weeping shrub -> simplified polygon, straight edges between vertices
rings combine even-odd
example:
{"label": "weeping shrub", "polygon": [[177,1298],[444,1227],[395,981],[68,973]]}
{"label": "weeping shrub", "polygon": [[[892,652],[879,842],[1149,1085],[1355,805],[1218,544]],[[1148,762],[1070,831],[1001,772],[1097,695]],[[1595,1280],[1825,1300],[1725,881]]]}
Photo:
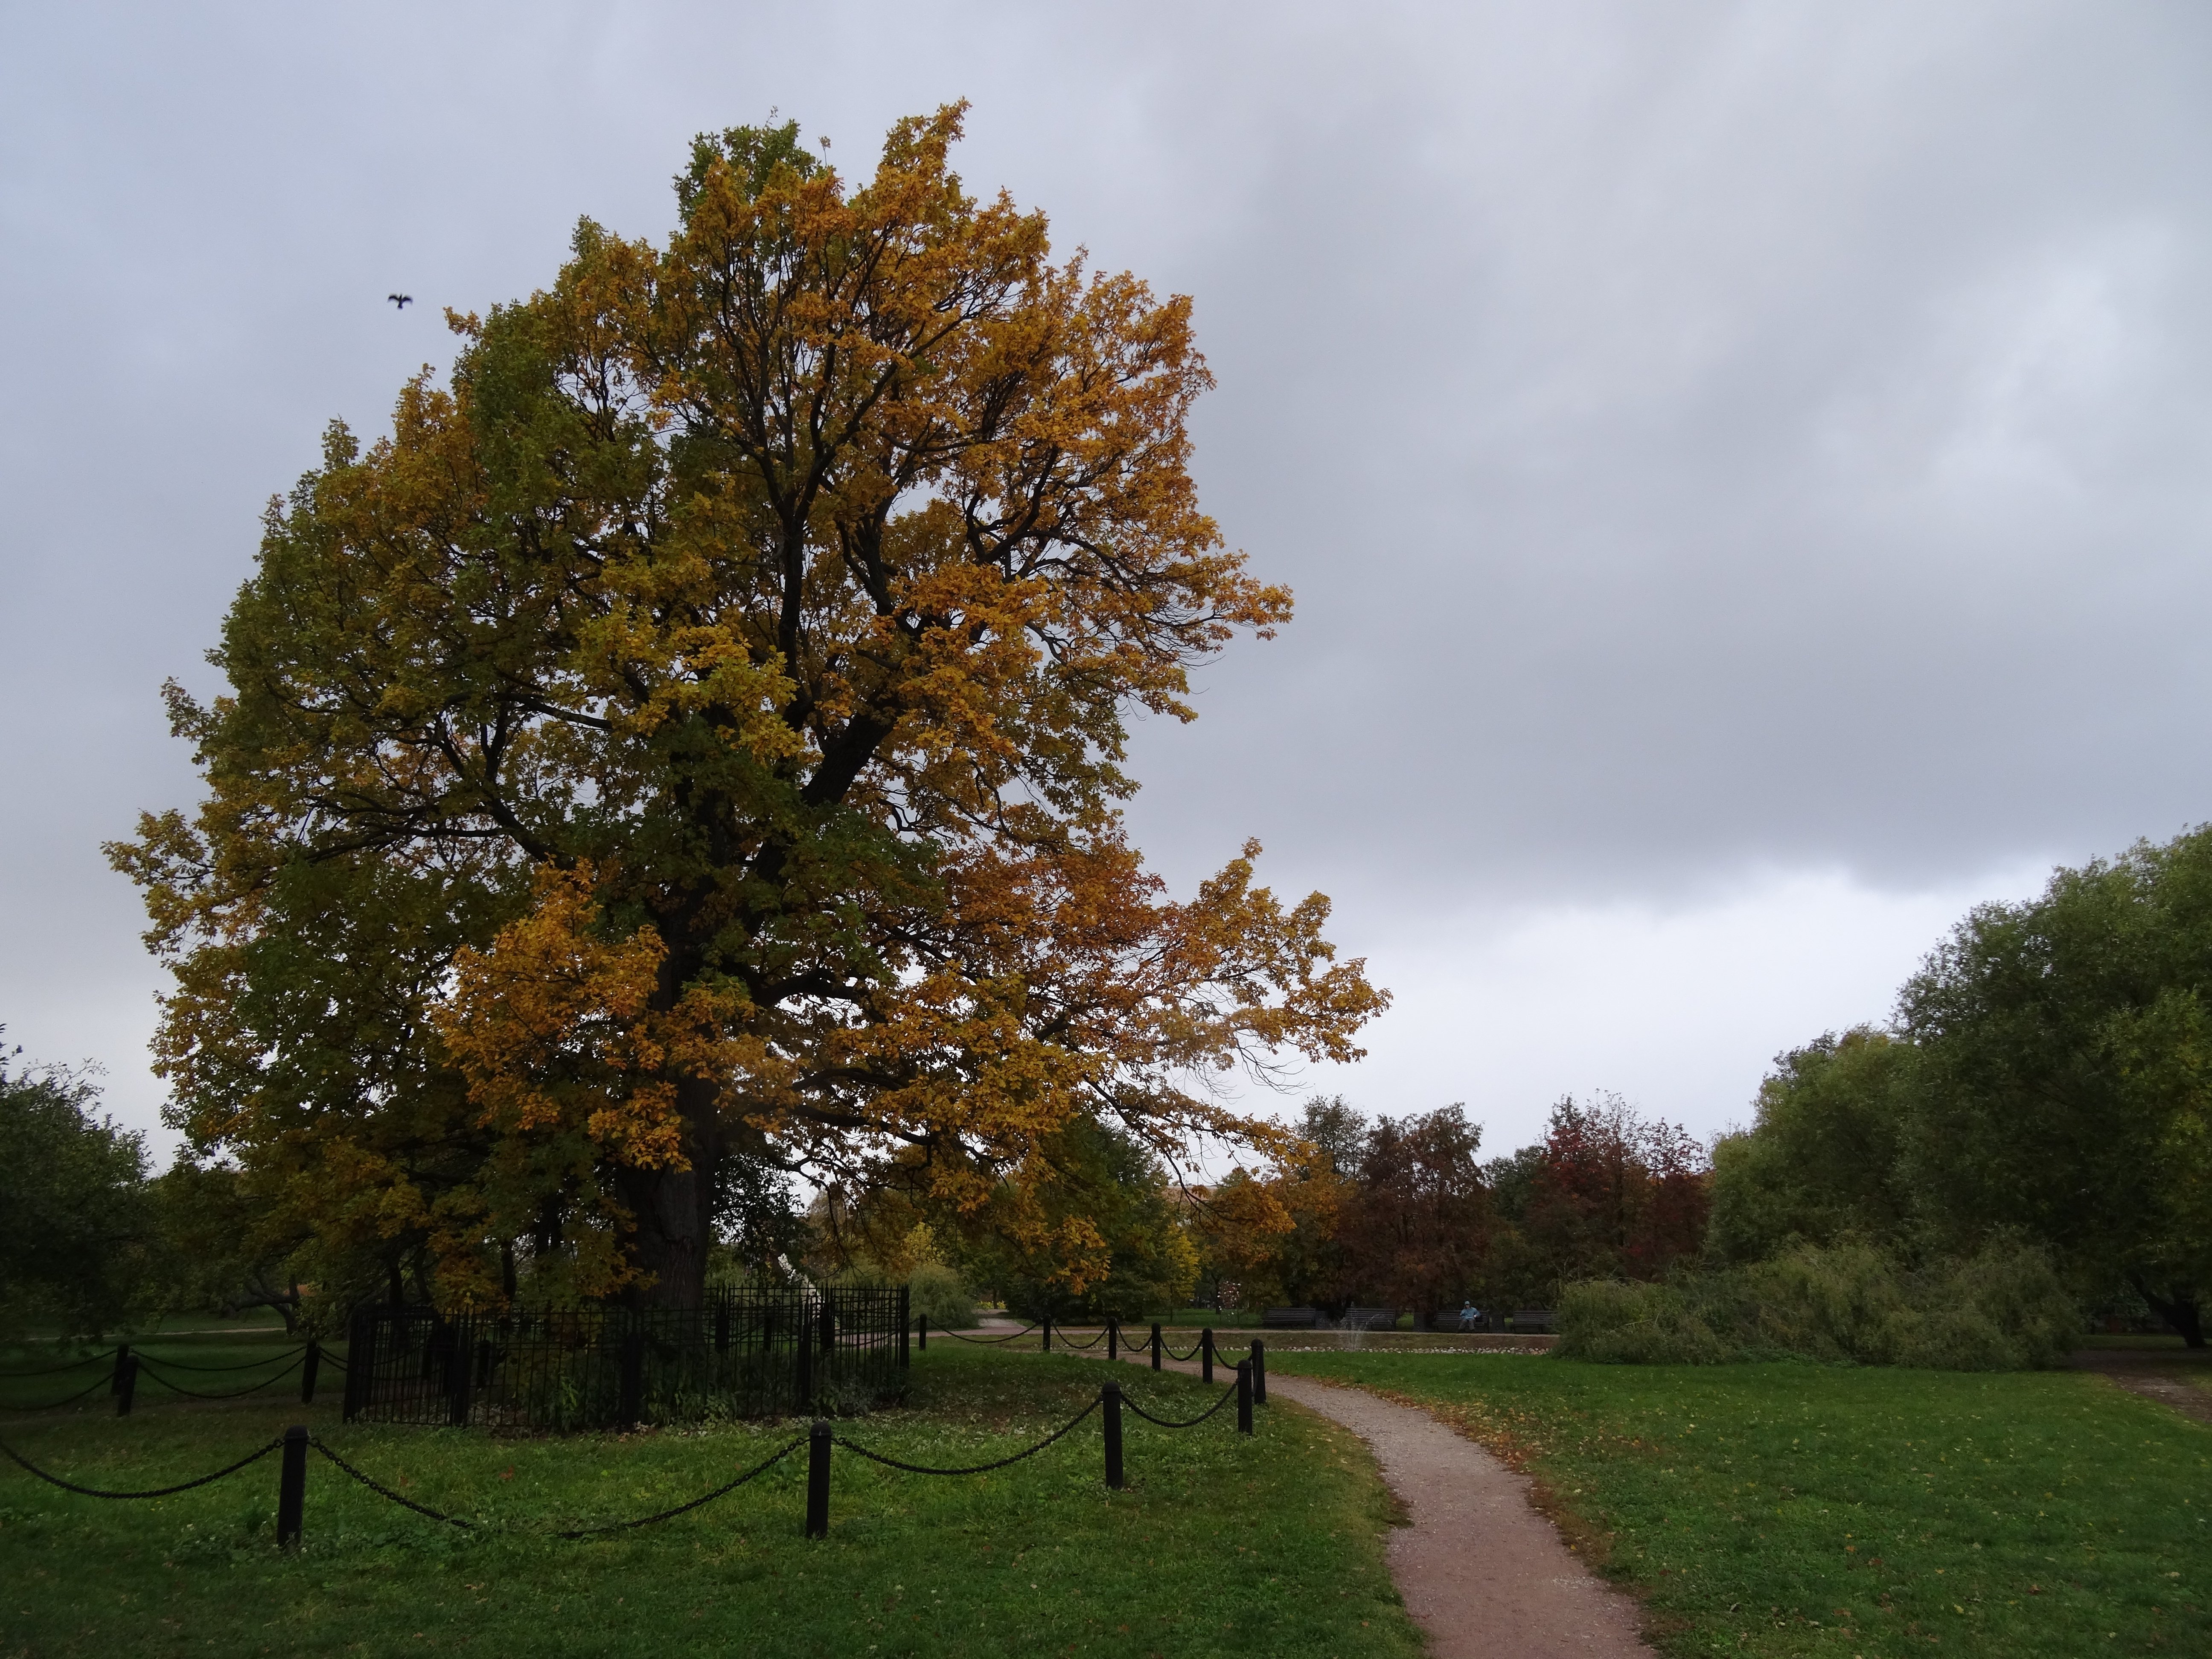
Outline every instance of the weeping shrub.
{"label": "weeping shrub", "polygon": [[908,1277],[909,1311],[913,1316],[927,1317],[932,1328],[957,1329],[975,1323],[975,1310],[974,1297],[957,1270],[939,1262],[926,1261],[916,1265]]}
{"label": "weeping shrub", "polygon": [[1804,1246],[1765,1261],[1645,1284],[1595,1281],[1566,1286],[1559,1306],[1559,1356],[1617,1364],[1702,1364],[1793,1357],[1823,1362],[1967,1370],[2048,1368],[2062,1363],[2081,1327],[2080,1313],[2041,1250],[2018,1243],[1997,1243],[1966,1260],[1941,1262],[1915,1272],[1873,1246],[1847,1242],[1826,1248]]}

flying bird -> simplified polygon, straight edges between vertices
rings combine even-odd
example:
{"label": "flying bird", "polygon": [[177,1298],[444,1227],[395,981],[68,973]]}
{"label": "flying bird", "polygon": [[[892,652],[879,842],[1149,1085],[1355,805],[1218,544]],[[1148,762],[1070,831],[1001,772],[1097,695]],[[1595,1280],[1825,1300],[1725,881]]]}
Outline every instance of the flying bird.
{"label": "flying bird", "polygon": [[412,301],[413,295],[393,293],[387,295],[387,299],[395,305],[395,308],[403,309]]}

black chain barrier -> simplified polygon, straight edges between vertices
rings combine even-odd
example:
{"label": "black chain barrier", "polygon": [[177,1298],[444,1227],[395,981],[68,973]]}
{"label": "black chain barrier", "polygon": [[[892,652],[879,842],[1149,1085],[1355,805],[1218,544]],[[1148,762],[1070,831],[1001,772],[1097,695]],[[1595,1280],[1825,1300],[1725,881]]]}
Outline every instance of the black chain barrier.
{"label": "black chain barrier", "polygon": [[156,1363],[142,1355],[137,1357],[140,1370],[165,1388],[189,1398],[204,1401],[218,1401],[239,1398],[268,1387],[289,1376],[304,1363],[304,1353],[277,1372],[249,1384],[246,1388],[221,1393],[205,1393],[185,1388],[161,1375],[155,1368]]}
{"label": "black chain barrier", "polygon": [[98,1389],[111,1385],[111,1377],[103,1375],[96,1377],[84,1389],[71,1395],[59,1401],[31,1406],[8,1406],[0,1409],[19,1412],[35,1412],[58,1409],[76,1403]]}
{"label": "black chain barrier", "polygon": [[1166,1429],[1187,1429],[1201,1425],[1224,1408],[1237,1395],[1237,1385],[1231,1384],[1216,1400],[1213,1404],[1198,1416],[1186,1420],[1173,1420],[1159,1418],[1148,1412],[1124,1390],[1121,1402],[1145,1420]]}
{"label": "black chain barrier", "polygon": [[[166,1357],[156,1358],[138,1348],[133,1351],[143,1362],[150,1362],[170,1369],[206,1372],[234,1371],[272,1363],[283,1358],[283,1352],[292,1352],[303,1358],[307,1347],[303,1345],[299,1348],[227,1365],[198,1365]],[[327,1363],[330,1357],[325,1353],[325,1358]]]}
{"label": "black chain barrier", "polygon": [[380,1496],[434,1521],[465,1530],[574,1540],[655,1524],[690,1512],[728,1494],[772,1468],[807,1440],[804,1434],[792,1439],[763,1462],[714,1490],[680,1504],[648,1516],[593,1526],[538,1533],[535,1528],[494,1528],[447,1514],[403,1496],[354,1466],[318,1437],[308,1443],[335,1467]]}
{"label": "black chain barrier", "polygon": [[682,1504],[653,1515],[632,1520],[557,1532],[554,1536],[571,1540],[653,1524],[678,1516],[719,1498],[765,1472],[806,1442],[808,1436],[797,1436],[761,1463],[715,1490]]}
{"label": "black chain barrier", "polygon": [[30,1370],[0,1372],[0,1381],[23,1379],[55,1375],[94,1363],[105,1363],[112,1359],[115,1350],[110,1350],[104,1353],[88,1356],[58,1365]]}
{"label": "black chain barrier", "polygon": [[1041,1327],[1033,1323],[1024,1329],[997,1337],[972,1337],[951,1329],[939,1329],[936,1334],[978,1346],[989,1346],[1016,1340],[1022,1337],[1035,1334]]}
{"label": "black chain barrier", "polygon": [[1103,1329],[1095,1333],[1088,1341],[1078,1342],[1062,1334],[1060,1337],[1062,1345],[1068,1348],[1081,1351],[1086,1351],[1096,1347],[1106,1339],[1107,1332]]}
{"label": "black chain barrier", "polygon": [[0,1443],[0,1453],[35,1477],[67,1492],[101,1499],[148,1499],[169,1496],[214,1483],[241,1470],[283,1446],[283,1439],[275,1439],[224,1468],[202,1477],[167,1487],[136,1492],[112,1492],[87,1487],[62,1479],[36,1467],[3,1443]]}
{"label": "black chain barrier", "polygon": [[466,1530],[477,1530],[477,1523],[446,1514],[404,1497],[356,1468],[318,1437],[308,1443],[328,1461],[343,1472],[381,1497],[432,1520]]}
{"label": "black chain barrier", "polygon": [[1099,1409],[1101,1399],[1094,1399],[1081,1413],[1041,1441],[1021,1451],[993,1462],[968,1468],[943,1468],[912,1464],[884,1455],[840,1436],[832,1436],[835,1443],[878,1463],[908,1473],[927,1475],[957,1476],[989,1472],[1022,1461],[1053,1445]]}
{"label": "black chain barrier", "polygon": [[1172,1346],[1163,1341],[1163,1346],[1167,1357],[1179,1362],[1194,1361],[1200,1355],[1204,1346],[1203,1339],[1200,1342],[1194,1343],[1188,1352],[1178,1352]]}

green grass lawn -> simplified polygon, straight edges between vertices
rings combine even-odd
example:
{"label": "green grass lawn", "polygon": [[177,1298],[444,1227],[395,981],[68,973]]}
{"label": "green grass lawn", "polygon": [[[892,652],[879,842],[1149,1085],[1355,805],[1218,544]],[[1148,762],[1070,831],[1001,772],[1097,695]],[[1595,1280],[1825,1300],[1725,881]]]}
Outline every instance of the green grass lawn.
{"label": "green grass lawn", "polygon": [[[86,1485],[131,1489],[204,1474],[304,1419],[358,1466],[422,1503],[520,1531],[467,1534],[410,1515],[311,1458],[304,1547],[288,1554],[273,1545],[276,1457],[216,1486],[160,1501],[103,1502],[66,1494],[0,1465],[0,1655],[401,1653],[460,1646],[504,1656],[763,1652],[787,1656],[1035,1652],[1121,1655],[1417,1656],[1420,1644],[1390,1585],[1382,1549],[1391,1507],[1357,1440],[1301,1413],[1265,1412],[1251,1440],[1236,1435],[1232,1407],[1200,1428],[1174,1434],[1127,1418],[1127,1491],[1105,1491],[1096,1419],[1038,1457],[988,1476],[916,1478],[837,1455],[828,1540],[804,1540],[804,1451],[720,1502],[664,1525],[580,1543],[537,1534],[652,1511],[719,1485],[799,1431],[793,1423],[563,1438],[342,1425],[335,1379],[306,1412],[279,1390],[220,1406],[179,1402],[147,1391],[130,1419],[117,1419],[103,1390],[83,1410],[0,1418],[0,1437],[39,1464]],[[913,1462],[978,1462],[1029,1444],[1092,1398],[1106,1372],[1093,1361],[939,1345],[915,1357],[908,1405],[839,1425],[852,1438]],[[1188,1415],[1210,1398],[1194,1381],[1133,1370],[1118,1380],[1162,1415]],[[206,1362],[253,1352],[252,1338],[193,1338]]]}
{"label": "green grass lawn", "polygon": [[1540,1481],[1546,1502],[1597,1567],[1644,1596],[1663,1650],[1674,1655],[1991,1655],[2212,1654],[2212,1430],[2079,1372],[1976,1375],[1780,1364],[1704,1368],[1613,1367],[1529,1358],[1368,1353],[1270,1355],[1270,1370],[1353,1382],[1424,1404],[1518,1462]]}

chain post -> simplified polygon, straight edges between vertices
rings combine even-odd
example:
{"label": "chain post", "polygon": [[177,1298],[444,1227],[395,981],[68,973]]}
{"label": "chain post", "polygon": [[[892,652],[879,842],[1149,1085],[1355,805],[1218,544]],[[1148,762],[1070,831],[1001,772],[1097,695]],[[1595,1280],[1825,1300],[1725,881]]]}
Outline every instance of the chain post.
{"label": "chain post", "polygon": [[1238,1432],[1249,1436],[1254,1432],[1251,1364],[1248,1360],[1240,1362],[1236,1366],[1238,1427]]}
{"label": "chain post", "polygon": [[1265,1346],[1263,1340],[1255,1338],[1251,1343],[1251,1360],[1253,1376],[1253,1395],[1255,1405],[1263,1407],[1267,1403],[1265,1362]]}
{"label": "chain post", "polygon": [[805,1536],[812,1540],[826,1537],[829,1523],[830,1480],[833,1439],[829,1423],[817,1419],[810,1430]]}
{"label": "chain post", "polygon": [[926,1312],[917,1316],[916,1325],[917,1330],[917,1346],[920,1351],[926,1352],[928,1331],[928,1322]]}
{"label": "chain post", "polygon": [[311,1338],[307,1345],[302,1366],[301,1403],[304,1406],[312,1405],[316,1389],[321,1354],[319,1342]]}
{"label": "chain post", "polygon": [[1118,1320],[1109,1316],[1107,1323],[1107,1357],[1110,1362],[1118,1359],[1119,1342]]}
{"label": "chain post", "polygon": [[1049,1352],[1051,1344],[1052,1328],[1051,1317],[1048,1312],[1042,1318],[1041,1326],[1042,1336],[1041,1352]]}
{"label": "chain post", "polygon": [[282,1548],[297,1546],[302,1529],[309,1431],[306,1425],[295,1425],[287,1428],[283,1437],[277,1510],[277,1540]]}
{"label": "chain post", "polygon": [[1121,1395],[1118,1383],[1109,1381],[1104,1384],[1102,1393],[1103,1406],[1103,1431],[1106,1484],[1109,1490],[1121,1490],[1124,1486],[1121,1408]]}
{"label": "chain post", "polygon": [[111,1382],[111,1396],[118,1396],[125,1392],[125,1373],[134,1362],[131,1345],[126,1342],[118,1344],[114,1352]]}
{"label": "chain post", "polygon": [[1151,1352],[1151,1369],[1157,1372],[1162,1369],[1163,1357],[1163,1329],[1160,1322],[1153,1322],[1151,1327],[1150,1342]]}
{"label": "chain post", "polygon": [[135,1386],[140,1362],[136,1355],[128,1355],[119,1374],[119,1385],[116,1393],[117,1416],[121,1417],[131,1415],[135,1395]]}
{"label": "chain post", "polygon": [[1212,1328],[1203,1328],[1200,1339],[1201,1380],[1206,1385],[1211,1386],[1214,1380],[1214,1346]]}

